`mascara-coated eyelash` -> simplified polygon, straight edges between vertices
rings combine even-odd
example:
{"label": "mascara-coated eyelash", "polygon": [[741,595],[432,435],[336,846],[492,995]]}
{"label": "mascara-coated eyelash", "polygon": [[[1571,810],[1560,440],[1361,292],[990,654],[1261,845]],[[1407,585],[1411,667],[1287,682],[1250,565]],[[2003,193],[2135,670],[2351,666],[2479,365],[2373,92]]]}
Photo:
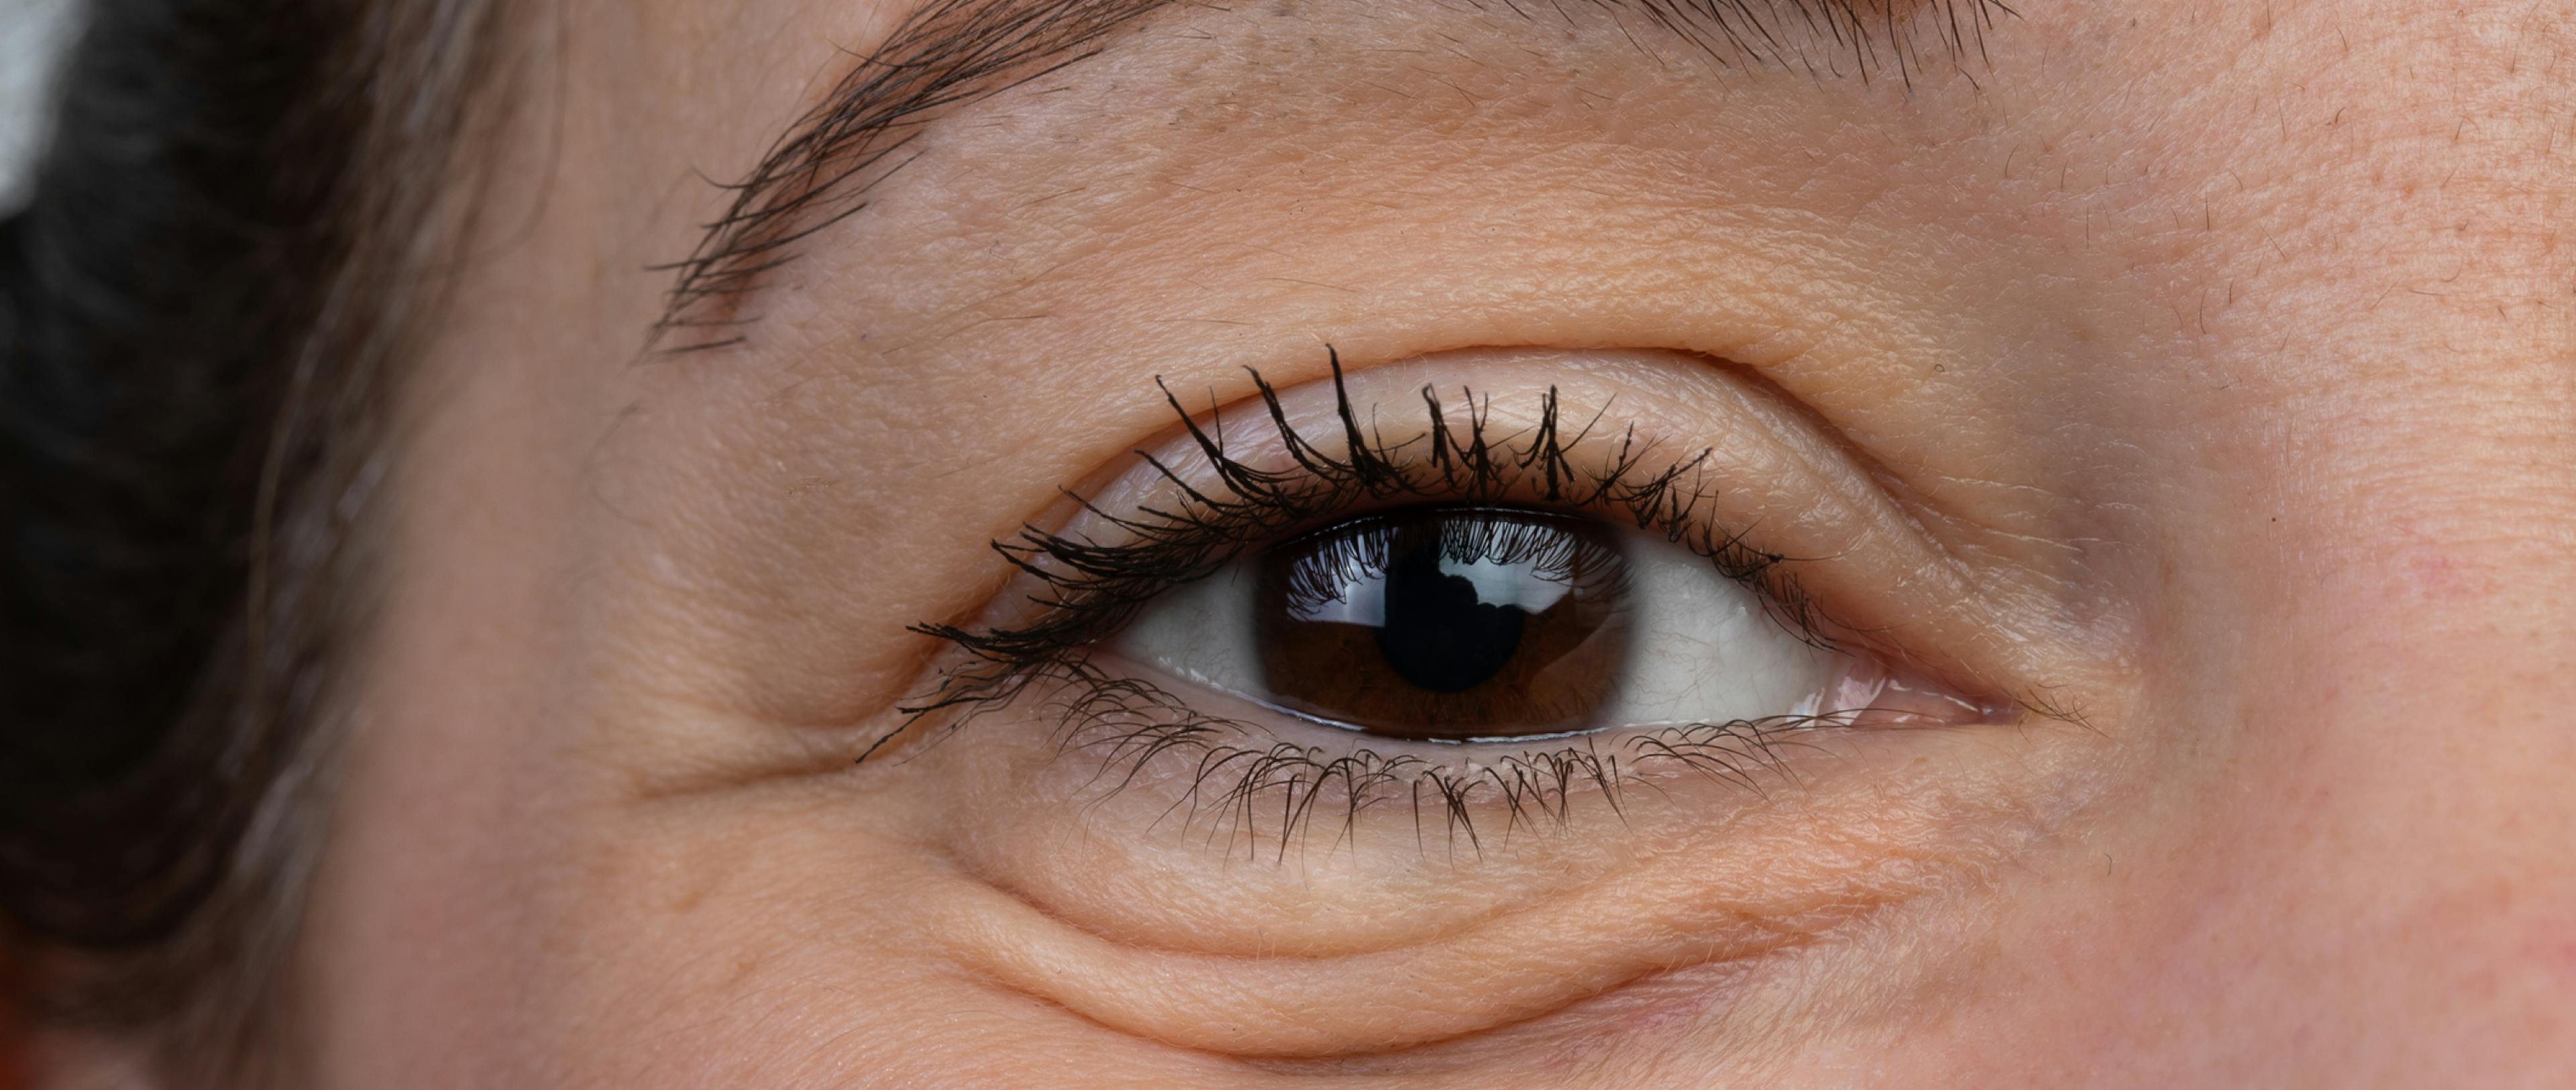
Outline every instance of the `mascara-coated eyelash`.
{"label": "mascara-coated eyelash", "polygon": [[1209,494],[1145,451],[1134,452],[1171,484],[1178,502],[1118,516],[1069,491],[1065,495],[1121,537],[1108,542],[1031,527],[990,546],[1040,586],[1030,595],[1038,615],[1020,626],[973,630],[946,623],[918,623],[910,629],[956,645],[975,661],[944,675],[930,696],[901,710],[912,716],[1015,696],[1031,669],[1094,645],[1132,621],[1137,608],[1171,588],[1211,574],[1252,549],[1329,518],[1401,500],[1484,503],[1520,498],[1577,511],[1615,511],[1710,561],[1720,574],[1763,591],[1783,623],[1806,638],[1823,640],[1813,600],[1778,569],[1785,556],[1751,547],[1742,536],[1704,527],[1698,513],[1714,493],[1700,472],[1712,455],[1706,449],[1654,471],[1644,470],[1652,448],[1628,428],[1601,469],[1580,469],[1571,455],[1597,431],[1599,414],[1570,435],[1563,429],[1556,389],[1543,396],[1537,423],[1518,436],[1494,436],[1489,406],[1469,390],[1463,436],[1434,388],[1418,391],[1430,424],[1422,436],[1389,444],[1362,426],[1336,351],[1327,348],[1336,413],[1347,453],[1336,458],[1293,428],[1276,389],[1253,370],[1251,379],[1290,464],[1274,471],[1250,466],[1227,453],[1219,415],[1202,426],[1158,378],[1158,388],[1230,497]]}
{"label": "mascara-coated eyelash", "polygon": [[1267,812],[1272,833],[1285,832],[1325,808],[1350,815],[1391,796],[1446,813],[1449,829],[1476,842],[1468,813],[1488,799],[1514,816],[1557,816],[1578,788],[1599,791],[1614,807],[1626,771],[1667,762],[1748,786],[1785,739],[1805,730],[1850,724],[1839,710],[1731,722],[1675,724],[1607,740],[1597,736],[1549,740],[1537,747],[1474,743],[1489,752],[1462,770],[1390,747],[1331,752],[1292,743],[1244,744],[1240,721],[1208,715],[1148,680],[1104,672],[1090,658],[1166,591],[1213,575],[1253,551],[1326,522],[1407,504],[1523,504],[1626,518],[1644,532],[1706,559],[1717,573],[1754,589],[1774,620],[1813,645],[1831,646],[1814,603],[1782,569],[1785,558],[1714,525],[1708,449],[1658,464],[1633,427],[1603,435],[1600,413],[1568,430],[1554,388],[1542,398],[1535,424],[1499,435],[1487,401],[1468,391],[1458,415],[1427,385],[1418,393],[1428,426],[1413,437],[1390,443],[1363,422],[1335,352],[1329,362],[1341,453],[1321,447],[1294,428],[1277,390],[1255,372],[1251,377],[1277,446],[1263,452],[1277,467],[1257,467],[1229,451],[1221,418],[1199,422],[1166,386],[1162,393],[1215,483],[1199,483],[1147,452],[1136,452],[1159,476],[1170,499],[1120,513],[1068,492],[1089,524],[1062,532],[1030,526],[992,546],[1027,578],[1026,620],[974,629],[941,622],[912,626],[963,653],[923,698],[904,707],[905,723],[871,745],[861,761],[898,736],[923,724],[939,739],[1042,684],[1052,690],[1042,709],[1058,721],[1057,745],[1100,754],[1111,788],[1132,781],[1148,763],[1180,753],[1191,759],[1193,811],[1209,805],[1236,814],[1239,827]]}

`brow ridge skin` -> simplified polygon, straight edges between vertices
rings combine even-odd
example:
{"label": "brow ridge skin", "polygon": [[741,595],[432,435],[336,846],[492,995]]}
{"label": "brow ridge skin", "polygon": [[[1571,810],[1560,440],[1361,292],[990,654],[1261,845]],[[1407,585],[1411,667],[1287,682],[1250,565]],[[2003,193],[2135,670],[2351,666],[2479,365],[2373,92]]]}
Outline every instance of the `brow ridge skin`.
{"label": "brow ridge skin", "polygon": [[[917,155],[914,143],[946,112],[1089,60],[1112,47],[1111,32],[1170,7],[1220,7],[1205,0],[925,0],[771,144],[748,175],[721,187],[732,195],[686,258],[651,268],[674,278],[647,339],[647,351],[696,353],[741,345],[755,319],[745,301],[815,235],[868,207],[870,191]],[[1933,48],[1955,62],[1985,55],[1985,30],[2014,11],[2000,0],[1466,0],[1477,10],[1508,17],[1573,21],[1580,10],[1624,19],[1622,29],[1654,28],[1690,52],[1722,66],[1800,70],[1815,79],[1896,77],[1908,84]]]}

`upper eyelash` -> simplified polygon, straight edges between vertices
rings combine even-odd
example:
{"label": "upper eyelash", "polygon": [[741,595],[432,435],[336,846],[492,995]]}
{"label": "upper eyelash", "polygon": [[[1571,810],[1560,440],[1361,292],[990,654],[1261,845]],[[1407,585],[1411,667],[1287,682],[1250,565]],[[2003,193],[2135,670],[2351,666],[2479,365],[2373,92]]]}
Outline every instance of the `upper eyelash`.
{"label": "upper eyelash", "polygon": [[[1525,524],[1470,519],[1439,528],[1437,542],[1443,556],[1460,560],[1483,560],[1503,564],[1529,563],[1551,580],[1609,595],[1623,594],[1632,577],[1623,565],[1599,564],[1596,553],[1566,535],[1539,530]],[[1309,562],[1291,573],[1283,589],[1283,603],[1292,612],[1311,612],[1343,599],[1343,580],[1356,575],[1382,573],[1390,569],[1393,538],[1383,534],[1346,535],[1338,531],[1356,525],[1342,522],[1313,543]],[[1491,509],[1444,507],[1431,510],[1481,511]]]}
{"label": "upper eyelash", "polygon": [[1257,396],[1291,463],[1275,471],[1257,468],[1228,455],[1216,412],[1203,427],[1158,378],[1165,399],[1231,499],[1209,494],[1145,451],[1135,451],[1177,491],[1179,502],[1117,516],[1068,491],[1068,498],[1127,538],[1110,544],[1031,526],[990,546],[1039,584],[1037,618],[1020,627],[973,630],[943,622],[909,627],[959,647],[971,661],[945,672],[924,698],[899,708],[905,719],[859,754],[859,763],[937,712],[965,709],[940,729],[941,738],[1046,680],[1067,684],[1056,747],[1101,751],[1112,794],[1157,757],[1179,750],[1199,755],[1186,803],[1192,817],[1210,800],[1253,840],[1275,796],[1280,843],[1320,814],[1316,807],[1339,787],[1347,820],[1399,790],[1415,807],[1418,834],[1425,810],[1440,812],[1448,837],[1483,846],[1469,818],[1470,802],[1491,798],[1515,824],[1541,815],[1562,823],[1573,787],[1596,786],[1618,812],[1618,783],[1636,766],[1666,762],[1758,790],[1757,771],[1785,769],[1778,750],[1794,733],[1842,722],[1842,711],[1723,724],[1694,724],[1640,732],[1606,753],[1598,740],[1500,754],[1462,774],[1410,756],[1388,756],[1363,747],[1337,758],[1284,743],[1256,750],[1224,741],[1234,721],[1203,715],[1148,681],[1102,675],[1079,653],[1123,628],[1139,608],[1173,587],[1212,574],[1254,548],[1364,502],[1411,497],[1475,503],[1528,491],[1551,505],[1625,511],[1637,524],[1705,557],[1724,575],[1758,588],[1790,632],[1827,645],[1814,602],[1778,567],[1788,558],[1703,526],[1697,512],[1717,494],[1705,478],[1709,449],[1655,471],[1642,470],[1652,450],[1628,427],[1601,469],[1582,469],[1571,454],[1595,437],[1601,413],[1568,435],[1555,388],[1545,395],[1537,423],[1515,435],[1493,435],[1489,406],[1469,391],[1462,435],[1432,387],[1419,391],[1431,425],[1423,436],[1391,444],[1361,422],[1336,351],[1326,347],[1345,454],[1336,458],[1294,430],[1274,386],[1252,371]]}
{"label": "upper eyelash", "polygon": [[1600,423],[1598,412],[1570,437],[1561,426],[1561,402],[1551,386],[1535,424],[1518,436],[1492,436],[1488,403],[1468,392],[1465,436],[1452,433],[1448,412],[1432,387],[1419,390],[1431,424],[1424,436],[1391,444],[1361,424],[1336,350],[1327,345],[1336,412],[1348,453],[1338,458],[1316,447],[1290,424],[1275,388],[1255,370],[1249,376],[1292,465],[1273,471],[1250,466],[1227,454],[1217,413],[1203,427],[1158,377],[1166,401],[1232,498],[1213,497],[1143,450],[1134,452],[1177,489],[1181,502],[1117,516],[1068,491],[1068,498],[1130,539],[1109,544],[1025,525],[1016,537],[990,543],[1009,563],[1041,584],[1038,618],[1020,627],[977,631],[946,623],[918,623],[909,630],[953,644],[976,661],[943,674],[931,693],[901,709],[908,721],[869,748],[871,752],[924,716],[965,704],[1007,701],[1030,682],[1032,669],[1115,633],[1147,602],[1175,586],[1212,574],[1252,548],[1359,503],[1409,497],[1485,503],[1535,484],[1537,499],[1578,509],[1614,509],[1708,559],[1724,576],[1760,588],[1791,632],[1824,643],[1814,600],[1778,568],[1788,557],[1748,545],[1744,536],[1703,529],[1695,513],[1716,494],[1701,473],[1714,451],[1704,449],[1659,471],[1640,472],[1652,449],[1628,427],[1604,468],[1582,470],[1571,456]]}

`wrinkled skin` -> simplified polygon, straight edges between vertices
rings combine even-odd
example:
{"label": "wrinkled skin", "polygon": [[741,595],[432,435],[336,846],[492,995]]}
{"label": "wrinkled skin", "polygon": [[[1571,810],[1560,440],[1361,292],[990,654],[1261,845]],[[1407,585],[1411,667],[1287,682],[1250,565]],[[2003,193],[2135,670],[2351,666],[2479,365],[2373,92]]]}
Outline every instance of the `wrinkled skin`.
{"label": "wrinkled skin", "polygon": [[[297,971],[301,1061],[321,1086],[2282,1086],[2576,1085],[2576,366],[2569,362],[2576,23],[2547,4],[2036,2],[1987,31],[1985,59],[1928,57],[1907,86],[1715,63],[1612,20],[1341,0],[1161,12],[1085,63],[955,110],[924,132],[919,157],[748,299],[749,341],[717,352],[638,356],[675,258],[723,201],[695,174],[733,175],[906,4],[650,1],[535,15],[472,270],[407,399],[361,713]],[[1046,711],[1024,701],[897,760],[852,763],[948,661],[911,622],[971,621],[1018,601],[986,540],[1070,516],[1055,489],[1127,481],[1134,449],[1172,439],[1158,375],[1197,409],[1250,397],[1249,365],[1313,412],[1330,342],[1393,429],[1423,383],[1475,386],[1508,417],[1557,384],[1568,403],[1716,456],[1731,523],[1775,533],[1819,598],[1888,656],[2025,703],[2012,722],[1831,737],[1742,783],[1670,777],[1615,817],[1592,796],[1468,850],[1417,838],[1410,803],[1282,835],[1156,817],[1186,793],[1169,775],[1102,799],[1048,747]]]}

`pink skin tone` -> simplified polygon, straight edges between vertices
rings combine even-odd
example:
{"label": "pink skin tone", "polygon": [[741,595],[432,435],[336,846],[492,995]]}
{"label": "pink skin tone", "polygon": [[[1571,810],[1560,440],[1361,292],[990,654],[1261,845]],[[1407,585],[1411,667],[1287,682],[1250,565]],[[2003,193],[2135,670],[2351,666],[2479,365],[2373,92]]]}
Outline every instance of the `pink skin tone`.
{"label": "pink skin tone", "polygon": [[[477,264],[409,399],[388,534],[387,605],[364,666],[361,717],[298,971],[306,1062],[322,1086],[2176,1086],[2552,1086],[2576,1076],[2576,368],[2569,367],[2571,22],[2544,4],[2037,3],[1988,32],[1988,62],[1931,65],[1906,89],[1645,57],[1614,23],[1330,1],[1162,13],[1095,61],[953,112],[867,213],[827,232],[760,296],[750,343],[697,357],[635,359],[665,282],[636,270],[684,251],[718,199],[691,175],[742,170],[823,73],[894,24],[905,4],[653,1],[532,18],[526,120],[507,133]],[[1132,482],[1129,449],[1171,440],[1157,374],[1199,406],[1249,397],[1245,365],[1313,405],[1329,340],[1393,429],[1419,385],[1474,386],[1517,413],[1547,388],[1720,458],[1731,517],[1779,536],[1821,598],[1926,675],[2080,716],[1843,738],[1765,793],[1679,780],[1625,823],[1584,815],[1468,859],[1417,848],[1406,811],[1259,861],[1151,821],[1178,786],[1158,781],[1084,810],[1034,708],[1008,708],[903,763],[850,765],[945,660],[904,625],[1008,607],[990,538],[1066,514],[1053,490]]]}

